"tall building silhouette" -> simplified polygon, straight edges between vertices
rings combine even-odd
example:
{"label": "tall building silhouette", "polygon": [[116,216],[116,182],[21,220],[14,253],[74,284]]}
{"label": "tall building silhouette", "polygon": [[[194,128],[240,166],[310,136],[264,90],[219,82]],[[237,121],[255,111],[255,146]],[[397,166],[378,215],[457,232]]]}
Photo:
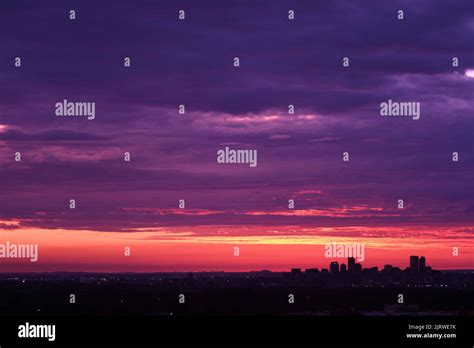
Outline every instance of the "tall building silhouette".
{"label": "tall building silhouette", "polygon": [[418,273],[419,269],[419,257],[417,256],[410,256],[410,272],[413,273]]}
{"label": "tall building silhouette", "polygon": [[339,271],[339,265],[337,261],[333,262],[331,262],[330,265],[330,272],[333,273],[338,273]]}
{"label": "tall building silhouette", "polygon": [[425,272],[426,270],[426,261],[425,257],[421,256],[419,260],[419,272]]}
{"label": "tall building silhouette", "polygon": [[348,260],[348,271],[350,272],[354,272],[355,270],[355,261],[354,257],[349,257]]}

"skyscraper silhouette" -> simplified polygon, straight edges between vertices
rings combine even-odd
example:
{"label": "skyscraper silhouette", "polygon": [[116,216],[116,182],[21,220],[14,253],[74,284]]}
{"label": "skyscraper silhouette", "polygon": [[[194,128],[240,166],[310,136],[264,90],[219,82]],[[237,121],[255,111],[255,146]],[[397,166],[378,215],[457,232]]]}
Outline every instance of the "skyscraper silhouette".
{"label": "skyscraper silhouette", "polygon": [[413,273],[418,273],[419,269],[419,257],[417,256],[410,256],[410,272]]}
{"label": "skyscraper silhouette", "polygon": [[421,256],[419,260],[419,272],[425,272],[426,270],[426,261],[425,257]]}
{"label": "skyscraper silhouette", "polygon": [[348,271],[350,272],[354,272],[355,268],[355,261],[354,257],[349,257],[348,260]]}

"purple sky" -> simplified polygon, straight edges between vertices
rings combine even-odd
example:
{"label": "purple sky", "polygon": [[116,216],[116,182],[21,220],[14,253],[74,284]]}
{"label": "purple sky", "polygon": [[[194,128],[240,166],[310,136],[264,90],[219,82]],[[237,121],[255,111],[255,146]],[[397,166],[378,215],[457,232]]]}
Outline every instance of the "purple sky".
{"label": "purple sky", "polygon": [[[474,80],[464,73],[474,67],[474,1],[208,1],[46,1],[35,7],[32,1],[5,1],[0,4],[0,221],[20,221],[20,225],[4,225],[4,229],[39,228],[85,229],[97,231],[132,231],[137,228],[196,226],[196,236],[215,232],[202,226],[253,226],[252,233],[266,233],[257,226],[325,227],[330,226],[380,226],[381,236],[385,226],[423,226],[459,228],[450,238],[473,238],[474,209],[473,140],[474,121]],[[258,167],[218,165],[215,152],[225,146],[258,149]],[[54,103],[64,100],[96,102],[96,119],[55,117]],[[380,117],[379,104],[388,100],[421,102],[421,119]],[[270,212],[287,211],[288,198],[296,199],[296,209],[326,211],[320,214],[289,215]],[[179,198],[185,198],[188,214],[179,214],[175,210]],[[66,208],[69,198],[78,200],[78,209],[72,213]],[[403,198],[408,209],[401,214],[395,206],[398,198]],[[178,21],[178,9],[186,9],[186,21]],[[22,153],[22,163],[13,162],[13,154],[18,151]],[[341,162],[343,151],[350,152],[350,163]],[[22,57],[22,68],[14,68],[14,57]],[[133,161],[124,163],[123,152],[130,151]],[[124,68],[122,58],[131,57],[132,67]],[[77,20],[69,21],[68,10],[75,9]],[[350,68],[342,67],[342,57],[350,57]],[[295,10],[296,20],[288,21],[288,9]],[[452,163],[451,154],[459,151],[460,162]],[[186,105],[186,115],[177,114],[179,104]],[[232,59],[239,56],[241,67],[234,69]],[[288,104],[296,105],[294,116],[287,113]],[[398,9],[404,10],[405,20],[397,20]],[[459,68],[452,67],[452,57],[459,57]]]}

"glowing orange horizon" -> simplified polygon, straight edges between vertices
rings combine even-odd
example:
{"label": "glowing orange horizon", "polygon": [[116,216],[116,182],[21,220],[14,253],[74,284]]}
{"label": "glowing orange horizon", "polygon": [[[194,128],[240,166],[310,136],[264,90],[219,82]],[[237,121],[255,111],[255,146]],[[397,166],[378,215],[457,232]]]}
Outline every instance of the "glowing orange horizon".
{"label": "glowing orange horizon", "polygon": [[[436,269],[473,269],[473,249],[469,239],[449,238],[456,230],[469,227],[458,227],[454,229],[424,229],[417,225],[417,235],[408,235],[409,227],[360,227],[304,228],[292,226],[277,227],[247,226],[196,226],[190,227],[137,229],[132,232],[104,232],[81,230],[47,229],[1,229],[0,243],[39,244],[39,260],[35,263],[22,259],[0,259],[1,271],[39,271],[142,272],[175,271],[247,271],[266,269],[277,271],[287,271],[292,267],[309,268],[327,268],[331,261],[347,262],[345,259],[329,259],[324,256],[324,246],[332,243],[345,244],[362,243],[365,247],[364,268],[389,264],[403,268],[407,267],[409,255],[425,256],[429,265]],[[364,229],[364,238],[344,236],[352,231]],[[459,256],[452,255],[453,247],[458,247]],[[235,246],[239,246],[239,256],[234,256]],[[130,247],[130,256],[125,256],[125,247]],[[201,231],[212,231],[212,235],[202,235]],[[384,237],[377,236],[377,232],[384,231]]]}

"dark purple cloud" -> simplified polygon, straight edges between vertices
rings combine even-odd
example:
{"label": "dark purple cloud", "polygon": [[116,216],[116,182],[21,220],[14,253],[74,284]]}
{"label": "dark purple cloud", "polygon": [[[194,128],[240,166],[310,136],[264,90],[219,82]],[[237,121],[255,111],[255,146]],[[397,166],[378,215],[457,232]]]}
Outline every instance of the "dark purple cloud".
{"label": "dark purple cloud", "polygon": [[[465,69],[474,68],[474,1],[297,1],[238,1],[140,1],[136,4],[128,1],[47,1],[36,7],[31,1],[4,1],[0,6],[0,181],[3,193],[0,197],[0,218],[24,220],[23,226],[59,227],[104,230],[130,230],[141,227],[238,224],[269,225],[310,225],[465,224],[473,221],[473,179],[474,79],[464,76]],[[324,216],[246,215],[251,211],[268,212],[283,210],[291,197],[296,197],[298,209],[335,209],[344,206],[382,207],[384,214],[368,210],[369,216]],[[224,166],[216,164],[216,151],[227,145],[258,150],[258,168]],[[408,118],[381,118],[378,105],[387,99],[421,102],[422,116],[417,122]],[[53,104],[63,100],[96,102],[96,119],[55,117]],[[180,198],[185,198],[190,209],[213,210],[209,215],[140,212],[140,209],[173,209]],[[397,198],[404,198],[411,208],[401,217],[394,208]],[[71,196],[78,199],[80,209],[71,214],[66,208]],[[303,190],[321,190],[321,195],[298,196]],[[123,57],[132,57],[132,68],[123,68]],[[68,19],[68,11],[75,8],[78,18],[73,22]],[[231,61],[237,55],[241,60],[241,68],[234,69]],[[178,21],[178,9],[186,9],[186,21]],[[287,20],[288,9],[296,10],[296,21]],[[13,67],[13,58],[22,57],[22,68]],[[177,111],[179,104],[186,104],[187,113],[181,116]],[[350,152],[351,163],[341,162],[344,151]],[[342,68],[342,57],[350,57],[350,68]],[[133,161],[125,164],[122,153],[129,151]],[[405,11],[405,21],[396,20],[398,9]],[[22,152],[22,162],[13,162],[13,153]],[[452,163],[451,154],[457,150],[461,162]],[[296,106],[295,115],[287,114],[288,104]],[[459,68],[451,65],[452,57],[459,57]]]}

